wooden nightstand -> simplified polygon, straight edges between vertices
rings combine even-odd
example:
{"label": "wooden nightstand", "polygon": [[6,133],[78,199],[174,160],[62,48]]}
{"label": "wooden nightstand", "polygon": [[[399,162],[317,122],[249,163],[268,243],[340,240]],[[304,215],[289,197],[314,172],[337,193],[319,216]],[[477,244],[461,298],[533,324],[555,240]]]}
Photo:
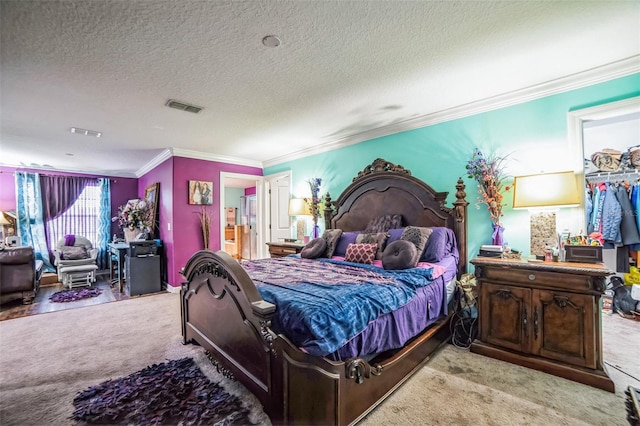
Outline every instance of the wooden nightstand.
{"label": "wooden nightstand", "polygon": [[471,344],[471,351],[614,392],[614,384],[604,372],[601,327],[601,296],[605,289],[606,277],[614,273],[602,264],[555,262],[529,263],[525,261],[477,257],[469,262],[475,265],[479,302],[479,338]]}
{"label": "wooden nightstand", "polygon": [[288,256],[286,255],[300,253],[305,244],[301,243],[285,242],[270,242],[266,244],[270,247],[269,248],[270,257],[274,258]]}

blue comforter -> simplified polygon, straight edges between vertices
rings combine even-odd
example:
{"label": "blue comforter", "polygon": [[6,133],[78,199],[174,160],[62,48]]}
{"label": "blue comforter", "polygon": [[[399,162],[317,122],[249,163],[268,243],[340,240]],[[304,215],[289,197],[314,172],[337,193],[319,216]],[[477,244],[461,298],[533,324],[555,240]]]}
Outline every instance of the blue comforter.
{"label": "blue comforter", "polygon": [[416,293],[416,289],[431,283],[433,268],[418,268],[396,271],[388,271],[374,266],[327,259],[311,260],[290,256],[282,258],[265,259],[242,263],[245,269],[256,285],[263,299],[277,306],[276,316],[272,322],[273,331],[286,335],[295,345],[305,348],[310,354],[324,356],[334,352],[366,327],[369,322],[406,304]]}

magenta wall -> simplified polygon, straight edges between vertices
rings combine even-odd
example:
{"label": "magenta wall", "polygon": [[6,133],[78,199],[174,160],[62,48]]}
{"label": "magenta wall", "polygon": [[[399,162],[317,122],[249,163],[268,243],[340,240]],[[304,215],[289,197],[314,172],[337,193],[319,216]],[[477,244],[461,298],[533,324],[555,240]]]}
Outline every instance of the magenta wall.
{"label": "magenta wall", "polygon": [[[198,213],[202,206],[188,205],[188,180],[200,180],[213,182],[214,194],[214,204],[206,207],[211,216],[210,250],[220,250],[220,198],[217,192],[220,185],[220,172],[224,172],[262,176],[264,171],[260,168],[178,157],[172,157],[138,179],[132,178],[111,178],[111,202],[112,216],[116,216],[118,207],[130,199],[144,197],[146,187],[156,182],[160,182],[159,203],[159,220],[160,238],[163,243],[163,251],[166,258],[166,271],[163,271],[163,277],[169,285],[176,287],[181,285],[182,279],[180,272],[192,254],[203,248],[202,235]],[[15,168],[0,167],[0,210],[16,209],[14,175]],[[24,170],[49,174],[98,177],[102,176],[56,172],[41,170]],[[117,225],[113,223],[112,232],[121,235],[121,231]]]}
{"label": "magenta wall", "polygon": [[[105,176],[60,172],[48,170],[28,169],[21,169],[6,167],[0,167],[0,210],[16,210],[15,186],[14,171],[20,171],[38,173],[50,175],[82,176],[83,177],[107,177]],[[111,207],[112,217],[117,215],[118,206],[125,203],[128,199],[137,198],[138,179],[134,178],[111,178]],[[121,232],[116,223],[112,224],[112,234]]]}
{"label": "magenta wall", "polygon": [[245,188],[245,196],[254,195],[256,194],[256,187],[253,187],[249,188]]}
{"label": "magenta wall", "polygon": [[172,225],[173,233],[173,265],[169,264],[173,271],[173,275],[169,272],[169,285],[180,286],[182,282],[182,278],[179,273],[180,269],[185,266],[191,255],[197,251],[203,249],[202,235],[198,213],[202,206],[188,205],[188,180],[213,181],[213,205],[206,207],[211,217],[209,249],[213,251],[220,250],[220,213],[221,207],[218,189],[220,185],[220,172],[224,172],[262,176],[263,172],[261,168],[238,165],[179,157],[173,157],[173,221]]}
{"label": "magenta wall", "polygon": [[174,275],[174,246],[173,213],[173,157],[165,161],[138,179],[138,193],[143,197],[148,186],[155,183],[159,183],[158,206],[159,228],[159,237],[162,241],[163,264],[162,277],[163,281],[168,283]]}

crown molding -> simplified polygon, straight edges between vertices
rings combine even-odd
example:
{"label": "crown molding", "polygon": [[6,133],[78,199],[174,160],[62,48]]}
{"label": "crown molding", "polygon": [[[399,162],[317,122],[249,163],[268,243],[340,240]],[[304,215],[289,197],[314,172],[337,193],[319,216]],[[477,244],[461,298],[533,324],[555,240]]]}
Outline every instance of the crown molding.
{"label": "crown molding", "polygon": [[172,149],[164,149],[163,151],[146,164],[136,171],[136,177],[139,178],[143,176],[165,161],[173,156]]}
{"label": "crown molding", "polygon": [[183,157],[211,161],[221,162],[225,163],[259,168],[263,168],[263,163],[259,161],[250,160],[233,157],[222,156],[198,151],[188,150],[177,148],[172,148],[173,156]]}
{"label": "crown molding", "polygon": [[352,135],[317,146],[294,152],[290,154],[270,159],[263,162],[263,166],[267,167],[313,155],[334,150],[365,141],[385,136],[429,126],[518,104],[553,95],[619,78],[640,72],[640,54],[605,65],[539,84],[483,99],[390,125]]}

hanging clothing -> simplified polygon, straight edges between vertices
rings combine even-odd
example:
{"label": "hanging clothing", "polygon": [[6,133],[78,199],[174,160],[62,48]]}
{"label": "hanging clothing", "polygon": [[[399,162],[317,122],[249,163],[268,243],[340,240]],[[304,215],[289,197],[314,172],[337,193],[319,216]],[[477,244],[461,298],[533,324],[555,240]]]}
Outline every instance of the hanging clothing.
{"label": "hanging clothing", "polygon": [[607,247],[611,248],[615,245],[621,244],[622,240],[620,232],[620,226],[622,219],[622,210],[616,195],[617,191],[615,185],[611,185],[610,183],[603,183],[605,196],[602,204],[601,223],[601,229],[602,237]]}
{"label": "hanging clothing", "polygon": [[623,245],[627,245],[640,244],[640,233],[637,221],[637,216],[632,205],[628,192],[625,186],[620,185],[615,187],[615,195],[621,207],[622,216],[620,226],[620,233]]}

